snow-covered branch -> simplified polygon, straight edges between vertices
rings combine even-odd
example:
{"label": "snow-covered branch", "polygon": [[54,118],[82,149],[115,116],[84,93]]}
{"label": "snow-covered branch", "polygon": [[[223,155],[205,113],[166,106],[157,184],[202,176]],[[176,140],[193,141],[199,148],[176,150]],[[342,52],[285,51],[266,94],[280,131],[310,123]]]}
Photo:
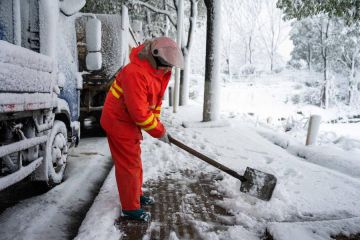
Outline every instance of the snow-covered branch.
{"label": "snow-covered branch", "polygon": [[134,4],[140,5],[147,8],[152,11],[158,13],[166,15],[171,23],[172,23],[175,28],[177,27],[176,22],[175,24],[175,19],[172,17],[171,12],[170,12],[166,10],[160,9],[150,4],[136,0],[134,0],[133,3]]}

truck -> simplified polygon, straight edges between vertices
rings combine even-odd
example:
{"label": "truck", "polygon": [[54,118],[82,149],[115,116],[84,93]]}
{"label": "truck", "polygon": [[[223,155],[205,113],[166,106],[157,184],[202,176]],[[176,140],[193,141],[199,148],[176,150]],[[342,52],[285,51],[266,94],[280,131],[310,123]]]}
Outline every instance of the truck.
{"label": "truck", "polygon": [[87,72],[86,65],[86,26],[88,15],[77,19],[76,24],[76,28],[78,43],[78,47],[79,71],[82,72],[83,80],[83,87],[80,99],[80,121],[82,129],[86,130],[86,123],[91,126],[99,126],[99,122],[101,113],[107,92],[115,77],[121,68],[129,62],[129,53],[131,48],[137,46],[143,39],[141,30],[142,26],[140,21],[130,27],[127,8],[123,6],[121,15],[117,14],[96,14],[96,18],[100,20],[102,25],[101,32],[102,37],[101,46],[102,68],[96,71]]}
{"label": "truck", "polygon": [[[105,63],[115,56],[107,56],[108,52],[102,50],[103,40],[110,36],[103,36],[102,20],[112,18],[108,16],[98,17],[94,14],[80,13],[86,2],[85,0],[0,0],[0,191],[26,178],[43,183],[50,187],[54,186],[62,182],[70,148],[78,145],[80,138],[80,120],[85,119],[79,114],[82,108],[86,114],[95,110],[99,112],[102,99],[107,90],[106,86],[111,79],[108,74],[104,75]],[[120,58],[117,68],[126,63],[126,56],[130,47],[137,43],[129,24],[127,10],[124,6],[120,17],[121,29],[106,34],[117,34],[116,38],[121,39],[116,47],[123,49],[115,58]],[[80,26],[78,22],[84,22],[83,28],[85,39],[79,39]],[[95,107],[83,104],[84,100],[97,103]]]}

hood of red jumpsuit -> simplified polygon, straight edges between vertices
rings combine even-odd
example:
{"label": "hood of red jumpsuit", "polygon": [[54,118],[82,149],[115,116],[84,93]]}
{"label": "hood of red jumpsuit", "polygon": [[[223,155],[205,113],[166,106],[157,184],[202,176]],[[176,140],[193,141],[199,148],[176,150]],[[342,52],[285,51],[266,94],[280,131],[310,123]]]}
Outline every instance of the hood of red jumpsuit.
{"label": "hood of red jumpsuit", "polygon": [[130,56],[130,62],[139,66],[152,76],[154,77],[154,80],[156,80],[160,81],[161,85],[161,89],[160,96],[163,96],[165,92],[172,73],[172,71],[166,72],[168,73],[164,73],[164,70],[159,70],[153,67],[148,60],[144,59],[140,59],[138,55],[140,51],[144,48],[144,44],[132,49],[129,58]]}
{"label": "hood of red jumpsuit", "polygon": [[130,58],[130,62],[135,64],[146,70],[147,72],[156,78],[163,82],[164,81],[168,82],[171,76],[171,71],[164,73],[164,70],[159,70],[153,67],[148,60],[144,59],[140,59],[138,55],[140,51],[144,48],[144,44],[132,49],[129,58]]}

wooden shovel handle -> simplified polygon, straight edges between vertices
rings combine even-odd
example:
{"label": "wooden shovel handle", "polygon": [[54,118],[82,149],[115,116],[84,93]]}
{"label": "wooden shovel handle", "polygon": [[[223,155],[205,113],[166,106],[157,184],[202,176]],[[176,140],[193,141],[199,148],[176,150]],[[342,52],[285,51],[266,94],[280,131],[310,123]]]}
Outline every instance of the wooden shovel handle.
{"label": "wooden shovel handle", "polygon": [[168,135],[169,141],[173,144],[184,150],[193,155],[204,161],[217,168],[240,180],[240,181],[245,182],[247,179],[243,176],[239,174],[233,170],[223,165],[195,150],[191,148],[179,141],[173,138],[172,136]]}

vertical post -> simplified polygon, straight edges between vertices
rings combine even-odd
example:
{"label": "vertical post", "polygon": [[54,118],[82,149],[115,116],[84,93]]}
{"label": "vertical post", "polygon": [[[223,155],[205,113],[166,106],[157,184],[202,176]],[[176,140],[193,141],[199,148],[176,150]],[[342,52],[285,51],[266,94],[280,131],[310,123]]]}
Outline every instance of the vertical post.
{"label": "vertical post", "polygon": [[14,0],[13,3],[13,23],[14,29],[13,33],[14,44],[20,46],[21,46],[21,13],[20,4],[20,0]]}
{"label": "vertical post", "polygon": [[220,113],[219,105],[220,89],[220,63],[221,27],[221,0],[205,0],[205,4],[207,9],[207,17],[206,50],[205,78],[204,95],[203,120],[205,122],[218,120]]}
{"label": "vertical post", "polygon": [[[177,43],[180,49],[181,49],[182,43],[183,22],[184,12],[184,0],[178,0],[178,4],[177,23]],[[174,93],[173,112],[176,113],[179,105],[179,101],[180,83],[180,70],[181,69],[177,68],[175,70],[175,78]]]}
{"label": "vertical post", "polygon": [[128,8],[124,5],[122,5],[121,25],[122,29],[121,42],[121,50],[122,64],[125,65],[128,61],[128,45],[129,47],[128,41],[129,23]]}
{"label": "vertical post", "polygon": [[168,88],[169,100],[169,105],[170,107],[173,106],[172,90],[172,87],[170,87]]}
{"label": "vertical post", "polygon": [[321,116],[317,115],[311,115],[309,122],[308,129],[307,137],[306,141],[306,145],[311,145],[316,143],[316,140],[320,125],[321,120]]}
{"label": "vertical post", "polygon": [[39,16],[41,24],[40,31],[40,53],[52,57],[50,58],[56,59],[56,48],[55,44],[57,43],[57,27],[59,15],[59,2],[57,1],[39,0]]}

